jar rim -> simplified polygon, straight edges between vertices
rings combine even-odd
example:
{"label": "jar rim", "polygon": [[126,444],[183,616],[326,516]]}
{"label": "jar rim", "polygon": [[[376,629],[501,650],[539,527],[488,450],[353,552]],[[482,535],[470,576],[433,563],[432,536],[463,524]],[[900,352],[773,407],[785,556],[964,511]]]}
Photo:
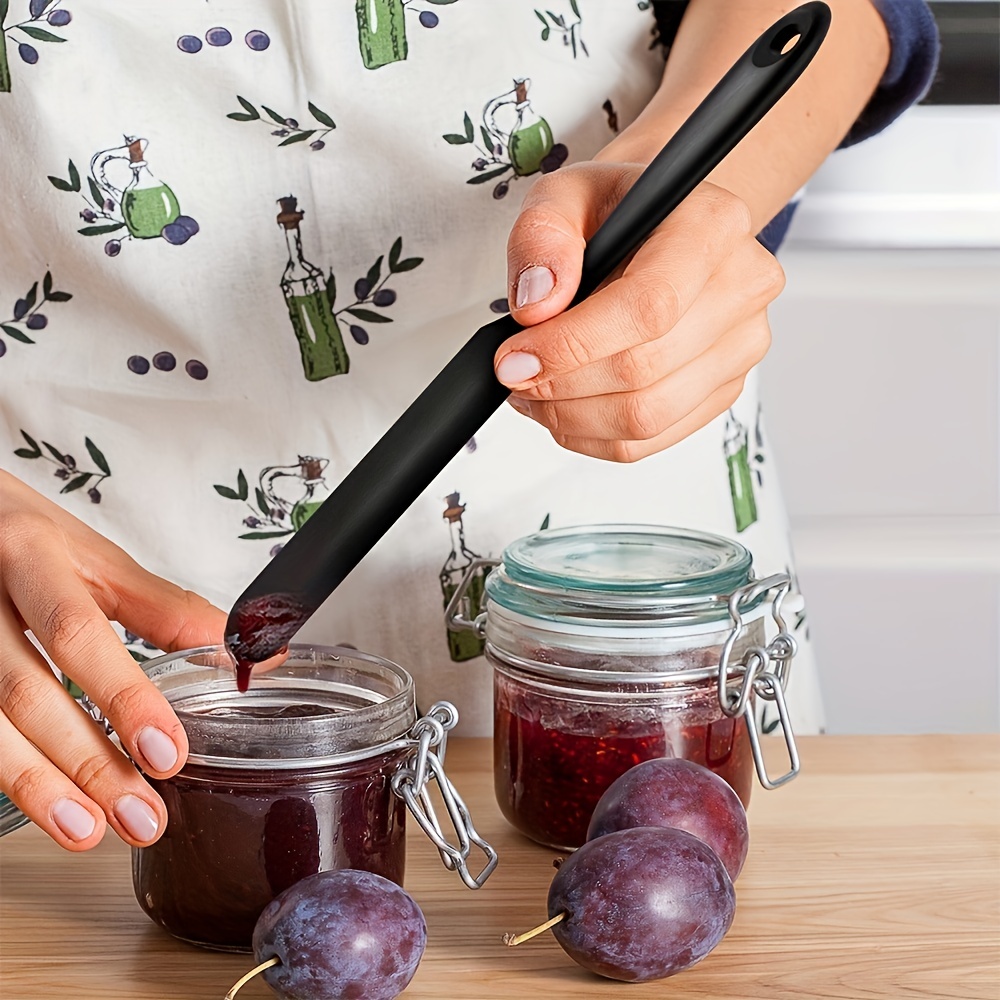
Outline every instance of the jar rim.
{"label": "jar rim", "polygon": [[[531,617],[577,625],[588,622],[598,625],[671,621],[687,624],[728,618],[728,595],[754,580],[752,555],[746,547],[731,538],[692,529],[650,524],[601,524],[545,529],[512,542],[504,550],[501,562],[486,580],[486,596],[497,606]],[[752,610],[760,600],[746,607]]]}
{"label": "jar rim", "polygon": [[416,719],[413,678],[404,668],[379,656],[350,648],[291,642],[288,657],[282,664],[253,676],[247,692],[237,691],[233,661],[224,645],[210,645],[166,654],[143,664],[144,671],[170,703],[186,731],[190,746],[187,762],[217,768],[307,769],[341,765],[387,753],[407,745],[406,737]]}

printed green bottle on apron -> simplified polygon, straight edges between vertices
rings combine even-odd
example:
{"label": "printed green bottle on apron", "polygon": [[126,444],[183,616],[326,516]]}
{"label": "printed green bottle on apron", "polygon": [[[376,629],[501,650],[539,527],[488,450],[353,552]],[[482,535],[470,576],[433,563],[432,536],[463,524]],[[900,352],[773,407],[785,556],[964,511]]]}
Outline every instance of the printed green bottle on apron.
{"label": "printed green bottle on apron", "polygon": [[[446,499],[447,507],[443,516],[449,523],[452,547],[439,575],[443,598],[443,607],[447,608],[449,602],[461,583],[469,567],[479,556],[467,547],[464,536],[463,516],[466,506],[460,502],[460,494],[452,493]],[[462,662],[484,655],[485,641],[472,632],[446,629],[450,658],[455,662]],[[469,604],[467,616],[474,620],[482,609],[485,579],[488,572],[487,567],[481,567],[474,575],[466,591]]]}
{"label": "printed green bottle on apron", "polygon": [[260,474],[261,489],[270,511],[290,510],[289,519],[294,530],[298,531],[327,497],[321,495],[317,500],[317,491],[326,492],[324,474],[328,459],[299,455],[297,464],[267,467]]}
{"label": "printed green bottle on apron", "polygon": [[9,93],[11,90],[11,79],[7,48],[7,37],[3,30],[3,18],[0,16],[0,93]]}
{"label": "printed green bottle on apron", "polygon": [[[512,90],[490,101],[484,110],[483,119],[486,130],[506,147],[509,160],[517,175],[527,176],[540,170],[544,159],[552,151],[554,143],[552,132],[547,122],[535,113],[527,96],[530,80],[522,78],[515,80]],[[497,113],[504,105],[512,105],[516,116],[510,128],[506,129],[498,120]]]}
{"label": "printed green bottle on apron", "polygon": [[394,62],[405,60],[408,53],[403,0],[356,0],[356,13],[361,54],[365,67],[372,70]]}
{"label": "printed green bottle on apron", "polygon": [[742,532],[757,520],[758,515],[753,489],[752,476],[749,464],[747,429],[730,409],[728,414],[725,429],[724,448],[728,469],[729,481],[737,532]]}
{"label": "printed green bottle on apron", "polygon": [[297,199],[290,196],[279,200],[281,208],[276,220],[284,228],[288,252],[288,260],[281,281],[281,287],[294,331],[299,343],[303,368],[306,378],[311,381],[318,381],[331,376],[345,374],[349,371],[349,361],[339,325],[333,313],[324,277],[320,269],[304,259],[299,223],[305,214],[297,209]]}
{"label": "printed green bottle on apron", "polygon": [[[144,156],[149,142],[144,138],[126,137],[126,145],[97,153],[91,160],[91,174],[98,187],[113,201],[120,205],[123,219],[131,235],[140,240],[160,237],[165,226],[175,221],[181,213],[178,201],[173,191],[153,175]],[[123,190],[116,187],[106,176],[107,164],[121,160],[127,161],[133,175]]]}

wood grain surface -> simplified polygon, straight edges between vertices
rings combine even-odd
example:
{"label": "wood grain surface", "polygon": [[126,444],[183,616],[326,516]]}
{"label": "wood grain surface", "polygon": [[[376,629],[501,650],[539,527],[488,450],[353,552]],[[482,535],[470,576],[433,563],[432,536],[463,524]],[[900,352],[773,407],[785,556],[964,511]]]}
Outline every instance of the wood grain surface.
{"label": "wood grain surface", "polygon": [[[728,936],[699,966],[670,979],[635,986],[591,977],[571,961],[548,933],[513,950],[500,943],[504,932],[525,930],[543,919],[554,853],[522,839],[505,824],[493,800],[490,744],[482,740],[452,740],[447,769],[472,810],[480,831],[498,848],[502,862],[484,889],[473,893],[447,872],[413,823],[409,832],[407,887],[426,913],[430,937],[425,957],[404,998],[444,1000],[652,998],[836,998],[840,1000],[998,1000],[1000,996],[1000,736],[812,737],[800,740],[804,772],[789,785],[770,793],[756,787],[750,811],[751,843],[748,861],[737,885],[737,916]],[[79,856],[62,851],[30,825],[0,840],[0,998],[14,1000],[219,1000],[251,963],[248,956],[214,954],[175,941],[144,917],[132,895],[128,849],[109,831],[100,847]],[[240,999],[257,1000],[274,996],[259,980],[242,989]]]}

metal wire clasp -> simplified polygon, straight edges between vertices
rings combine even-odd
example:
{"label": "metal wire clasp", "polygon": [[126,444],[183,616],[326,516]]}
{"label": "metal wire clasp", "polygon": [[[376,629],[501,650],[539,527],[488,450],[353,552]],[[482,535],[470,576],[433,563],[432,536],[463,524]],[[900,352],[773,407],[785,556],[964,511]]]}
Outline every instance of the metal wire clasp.
{"label": "metal wire clasp", "polygon": [[481,639],[485,637],[487,613],[483,612],[474,619],[470,618],[470,602],[467,595],[468,589],[476,573],[484,567],[494,568],[501,561],[497,559],[477,557],[469,564],[461,581],[449,601],[444,614],[446,627],[451,631],[472,631]]}
{"label": "metal wire clasp", "polygon": [[[800,770],[799,757],[784,695],[790,664],[797,650],[797,642],[787,630],[780,606],[792,586],[789,574],[778,573],[735,590],[729,597],[728,608],[734,626],[724,644],[720,658],[718,677],[718,696],[723,712],[733,718],[744,715],[758,778],[765,788],[774,789],[796,777]],[[760,737],[753,707],[750,703],[751,694],[775,703],[791,766],[783,776],[773,779],[768,775],[761,748]],[[766,646],[750,646],[741,662],[732,662],[733,650],[744,630],[742,610],[772,590],[776,592],[771,605],[771,613],[779,631]],[[739,693],[729,690],[730,673],[743,674]]]}
{"label": "metal wire clasp", "polygon": [[[415,746],[406,762],[392,777],[392,791],[403,800],[421,828],[439,851],[443,863],[448,870],[457,870],[464,883],[471,889],[480,889],[496,867],[498,859],[496,850],[477,833],[468,808],[445,773],[444,760],[448,732],[458,722],[458,711],[448,702],[438,702],[422,717],[415,722],[409,734]],[[458,840],[458,847],[451,845],[444,834],[427,788],[435,780]],[[467,864],[473,846],[479,848],[486,857],[486,863],[478,875],[472,875]]]}

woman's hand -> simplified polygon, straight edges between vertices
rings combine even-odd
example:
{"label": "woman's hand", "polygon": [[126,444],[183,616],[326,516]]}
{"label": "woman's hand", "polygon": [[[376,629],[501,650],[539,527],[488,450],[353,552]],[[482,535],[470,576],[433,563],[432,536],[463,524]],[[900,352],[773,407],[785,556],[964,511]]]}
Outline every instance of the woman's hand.
{"label": "woman's hand", "polygon": [[579,282],[584,245],[642,171],[643,165],[597,161],[577,164],[540,178],[529,191],[508,245],[509,297],[514,318],[528,328],[507,341],[496,354],[496,377],[512,389],[511,404],[546,427],[562,447],[603,459],[629,463],[674,445],[728,409],[739,395],[748,371],[763,358],[771,341],[766,309],[784,287],[783,269],[755,238],[749,209],[738,197],[712,183],[703,183],[671,214],[612,280],[565,314]]}
{"label": "woman's hand", "polygon": [[199,597],[145,571],[116,545],[0,469],[0,789],[59,845],[74,851],[89,849],[101,840],[107,822],[124,841],[137,847],[155,841],[165,828],[166,812],[162,801],[126,757],[70,696],[25,633],[29,628],[53,662],[101,708],[133,760],[150,776],[161,778],[175,774],[185,762],[188,747],[184,729],[163,696],[146,677],[109,624],[112,619],[166,651],[222,641],[226,614]]}

